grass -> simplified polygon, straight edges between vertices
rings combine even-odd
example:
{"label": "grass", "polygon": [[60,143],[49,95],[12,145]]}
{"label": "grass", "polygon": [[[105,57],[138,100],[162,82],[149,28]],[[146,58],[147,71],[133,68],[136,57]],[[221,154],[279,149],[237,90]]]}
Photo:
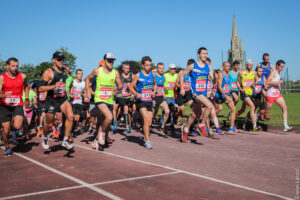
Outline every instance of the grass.
{"label": "grass", "polygon": [[[300,126],[300,94],[285,94],[283,96],[286,102],[288,109],[288,124],[292,126]],[[264,122],[265,124],[272,125],[278,125],[283,126],[282,112],[280,108],[277,104],[274,103],[272,109],[270,113],[270,118],[272,119],[268,122]],[[227,115],[228,117],[229,109],[225,104],[222,104],[223,108],[223,109],[218,115],[219,121],[228,120]],[[189,107],[190,106],[186,106],[185,115],[185,119],[188,117],[191,111]],[[241,99],[237,105],[237,109],[238,111],[241,107],[242,103]],[[243,114],[239,117],[245,117],[249,110],[249,108],[247,108],[244,114]]]}

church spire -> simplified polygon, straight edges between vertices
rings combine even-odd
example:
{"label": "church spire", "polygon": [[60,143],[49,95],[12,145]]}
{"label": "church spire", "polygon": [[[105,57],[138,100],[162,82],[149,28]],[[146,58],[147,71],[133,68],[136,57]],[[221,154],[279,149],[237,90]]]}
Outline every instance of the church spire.
{"label": "church spire", "polygon": [[232,38],[237,37],[238,37],[237,29],[236,24],[236,19],[234,14],[233,19],[233,25],[232,34]]}

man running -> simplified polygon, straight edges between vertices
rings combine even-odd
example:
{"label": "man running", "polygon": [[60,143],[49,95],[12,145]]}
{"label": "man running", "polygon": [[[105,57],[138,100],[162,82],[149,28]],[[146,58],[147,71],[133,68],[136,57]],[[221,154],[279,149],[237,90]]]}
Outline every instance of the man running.
{"label": "man running", "polygon": [[69,103],[68,98],[66,94],[66,80],[67,76],[64,73],[64,63],[65,57],[62,52],[56,51],[53,55],[52,59],[53,65],[52,67],[47,69],[43,74],[42,79],[44,81],[44,85],[39,87],[39,92],[47,92],[46,105],[46,122],[43,127],[42,146],[45,150],[49,149],[48,136],[49,128],[52,127],[55,119],[55,113],[62,111],[66,118],[65,121],[64,137],[62,142],[62,146],[68,149],[72,149],[73,145],[68,141],[68,138],[72,128],[73,122],[73,117],[74,117],[71,104]]}
{"label": "man running", "polygon": [[237,86],[237,80],[239,72],[240,65],[239,61],[234,61],[233,64],[233,69],[229,72],[230,88],[230,93],[232,97],[233,101],[235,105],[238,103],[239,99],[239,88]]}
{"label": "man running", "polygon": [[[23,115],[24,117],[23,105],[27,106],[29,103],[29,89],[27,86],[25,89],[25,104],[23,102],[22,97],[24,86],[26,83],[26,75],[20,72],[18,72],[19,62],[16,58],[9,58],[6,62],[5,66],[6,70],[3,74],[0,75],[0,96],[1,100],[0,111],[1,115],[0,116],[0,122],[3,128],[2,134],[2,138],[4,143],[5,151],[4,156],[12,156],[12,151],[9,147],[9,133],[12,133],[13,144],[17,145],[16,136],[17,138],[17,133],[20,129],[23,123]],[[13,122],[12,129],[11,128],[11,122]]]}
{"label": "man running", "polygon": [[113,68],[113,64],[115,60],[115,56],[111,53],[104,54],[104,65],[98,68],[94,69],[90,75],[86,79],[86,90],[89,98],[91,97],[90,86],[91,86],[89,80],[96,76],[96,85],[94,101],[96,106],[100,112],[101,116],[101,122],[98,117],[99,123],[99,127],[97,131],[97,135],[93,143],[97,150],[103,150],[103,146],[105,145],[105,138],[108,137],[108,133],[113,117],[112,112],[114,99],[113,90],[116,82],[120,90],[122,88],[122,84],[120,80],[120,76],[118,71]]}
{"label": "man running", "polygon": [[131,103],[132,105],[131,97],[132,95],[129,89],[130,84],[132,80],[133,75],[134,74],[130,73],[130,66],[128,62],[123,62],[122,65],[122,74],[121,72],[120,77],[122,84],[122,89],[117,92],[117,98],[114,105],[113,112],[113,116],[114,120],[113,125],[113,130],[116,131],[117,129],[117,112],[119,108],[120,105],[123,110],[124,118],[125,118],[126,132],[129,133],[131,132],[130,128],[129,115],[129,110]]}
{"label": "man running", "polygon": [[153,119],[158,111],[159,107],[161,107],[163,111],[162,113],[161,122],[161,131],[167,134],[167,129],[165,125],[168,119],[170,112],[167,102],[165,100],[164,84],[165,84],[164,68],[164,64],[160,62],[160,63],[157,64],[157,69],[155,74],[155,78],[157,86],[157,88],[155,96],[153,100],[153,109],[154,107],[153,115]]}
{"label": "man running", "polygon": [[241,93],[241,99],[243,102],[241,109],[238,111],[237,116],[240,116],[245,110],[247,105],[248,106],[250,107],[250,116],[252,123],[253,127],[253,131],[257,131],[258,129],[256,124],[255,113],[255,106],[252,100],[253,93],[253,89],[255,84],[255,71],[252,70],[253,64],[254,64],[253,60],[249,59],[246,63],[246,69],[243,69],[245,70],[239,72],[237,85]]}
{"label": "man running", "polygon": [[276,69],[273,71],[271,73],[268,79],[267,80],[267,85],[269,85],[266,96],[267,104],[267,112],[269,113],[273,105],[273,103],[277,103],[280,108],[282,109],[282,113],[284,125],[284,132],[287,132],[293,129],[293,127],[288,126],[287,119],[288,116],[286,103],[280,92],[281,90],[280,84],[284,82],[280,78],[280,73],[283,69],[285,65],[285,62],[282,60],[278,60],[276,63]]}
{"label": "man running", "polygon": [[142,59],[142,70],[138,73],[134,75],[132,82],[130,85],[130,90],[132,94],[136,97],[137,101],[137,109],[140,113],[143,119],[143,130],[145,137],[145,147],[148,149],[152,149],[152,146],[149,138],[150,132],[150,128],[152,121],[153,114],[152,111],[152,98],[155,97],[156,87],[156,83],[155,78],[152,72],[151,71],[151,67],[152,59],[148,56],[144,56]]}
{"label": "man running", "polygon": [[207,131],[206,133],[205,123],[211,112],[213,107],[213,105],[206,96],[207,94],[207,87],[208,77],[213,76],[211,67],[206,63],[207,56],[208,52],[205,47],[199,48],[197,53],[199,58],[197,62],[189,65],[184,71],[181,78],[181,95],[184,96],[185,94],[183,77],[190,73],[191,90],[193,97],[194,102],[191,116],[189,118],[186,125],[182,129],[182,141],[186,143],[189,132],[189,130],[195,119],[200,119],[201,113],[201,107],[203,104],[206,108],[204,111],[203,116],[201,122],[198,126],[198,128],[203,136],[208,136]]}

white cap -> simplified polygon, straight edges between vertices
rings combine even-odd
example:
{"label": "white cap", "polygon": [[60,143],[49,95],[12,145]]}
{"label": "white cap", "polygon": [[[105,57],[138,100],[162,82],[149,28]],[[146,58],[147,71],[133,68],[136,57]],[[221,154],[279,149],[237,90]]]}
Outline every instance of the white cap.
{"label": "white cap", "polygon": [[254,62],[252,59],[248,59],[246,62],[246,64],[252,64],[253,66]]}
{"label": "white cap", "polygon": [[169,67],[169,69],[175,69],[176,67],[176,65],[174,64],[170,64]]}
{"label": "white cap", "polygon": [[116,59],[114,55],[110,52],[106,54],[105,55],[105,59]]}

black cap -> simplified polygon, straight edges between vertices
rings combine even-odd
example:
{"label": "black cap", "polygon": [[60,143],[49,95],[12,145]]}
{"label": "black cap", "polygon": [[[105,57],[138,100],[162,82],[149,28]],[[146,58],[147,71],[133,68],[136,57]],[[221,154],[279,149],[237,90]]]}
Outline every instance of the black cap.
{"label": "black cap", "polygon": [[62,52],[56,51],[53,55],[53,59],[63,59],[64,61],[65,57],[64,54]]}

